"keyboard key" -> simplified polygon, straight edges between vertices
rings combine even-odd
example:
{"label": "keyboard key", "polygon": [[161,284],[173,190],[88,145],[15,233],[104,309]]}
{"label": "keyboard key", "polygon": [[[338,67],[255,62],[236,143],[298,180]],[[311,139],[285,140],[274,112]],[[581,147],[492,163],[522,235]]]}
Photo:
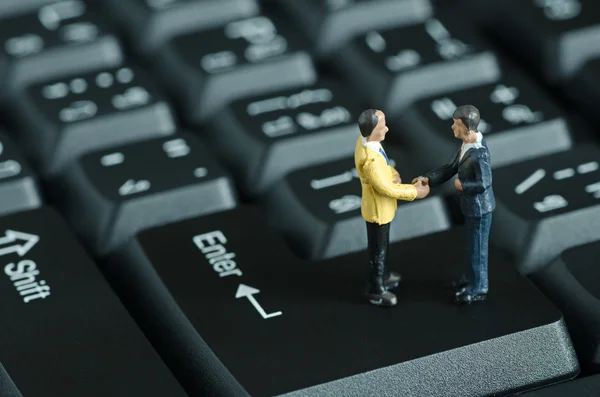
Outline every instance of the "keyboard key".
{"label": "keyboard key", "polygon": [[600,150],[596,145],[576,145],[572,150],[530,160],[498,169],[494,173],[494,188],[497,203],[490,238],[497,244],[511,251],[516,257],[518,268],[523,274],[530,274],[545,266],[567,248],[600,239],[600,228],[596,225],[600,215]]}
{"label": "keyboard key", "polygon": [[130,316],[95,265],[54,209],[46,207],[0,218],[0,256],[3,260],[0,286],[1,314],[3,319],[0,342],[0,359],[4,368],[23,396],[129,396],[133,395],[156,396],[187,396],[169,370]]}
{"label": "keyboard key", "polygon": [[232,22],[222,27],[180,35],[171,40],[162,50],[158,60],[160,69],[169,86],[173,87],[185,110],[185,116],[190,122],[201,123],[218,113],[227,103],[240,98],[313,83],[317,77],[311,58],[307,52],[300,50],[304,47],[297,32],[290,29],[289,23],[284,22],[274,15],[262,15]]}
{"label": "keyboard key", "polygon": [[586,61],[600,55],[600,4],[595,0],[511,0],[499,2],[502,6],[497,8],[495,17],[490,24],[493,35],[507,45],[524,64],[529,66],[548,83],[564,82],[574,75]]}
{"label": "keyboard key", "polygon": [[199,140],[191,134],[182,133],[166,138],[161,138],[99,151],[83,156],[67,173],[64,181],[65,191],[69,194],[66,205],[66,212],[71,223],[95,253],[103,255],[125,242],[137,232],[142,229],[200,215],[232,208],[236,206],[236,195],[230,178]]}
{"label": "keyboard key", "polygon": [[382,29],[407,25],[422,22],[432,14],[432,8],[430,0],[380,0],[376,1],[354,0],[285,0],[281,3],[288,9],[297,20],[297,24],[310,39],[315,53],[320,56],[332,55],[349,42],[351,38],[375,29]]}
{"label": "keyboard key", "polygon": [[207,129],[209,138],[235,172],[243,192],[247,195],[254,196],[263,194],[287,173],[294,170],[329,160],[334,160],[349,156],[353,153],[355,140],[360,134],[356,123],[361,111],[351,92],[338,82],[322,80],[313,85],[284,90],[270,94],[244,98],[228,106],[222,114],[214,118]]}
{"label": "keyboard key", "polygon": [[570,99],[576,103],[592,118],[600,121],[600,116],[597,105],[600,101],[600,57],[588,62],[575,76],[572,82],[567,88],[571,97]]}
{"label": "keyboard key", "polygon": [[512,70],[503,74],[502,79],[496,83],[484,85],[420,100],[402,114],[399,125],[404,127],[402,137],[411,143],[411,147],[417,148],[420,154],[432,168],[440,165],[438,160],[453,157],[461,143],[455,138],[451,129],[452,116],[457,106],[468,104],[476,104],[481,114],[479,129],[485,136],[492,158],[493,168],[572,148],[572,140],[564,114],[547,95],[542,92],[529,80]]}
{"label": "keyboard key", "polygon": [[508,389],[524,389],[575,376],[578,364],[561,315],[531,283],[517,273],[501,252],[491,248],[491,296],[480,305],[458,308],[451,301],[450,280],[464,268],[463,232],[461,228],[390,245],[390,263],[405,275],[398,294],[399,305],[386,311],[368,304],[363,294],[367,259],[363,253],[318,263],[301,261],[290,254],[281,238],[264,225],[264,215],[251,207],[240,207],[230,211],[189,220],[142,232],[122,253],[106,265],[107,273],[134,314],[152,332],[152,341],[189,392],[201,395],[234,395],[233,385],[244,388],[252,396],[295,395],[311,396],[340,395],[366,396],[375,395],[422,395],[425,389],[429,395],[479,396],[496,394]]}
{"label": "keyboard key", "polygon": [[600,372],[600,270],[597,265],[597,259],[600,253],[600,240],[567,250],[549,266],[532,276],[533,280],[548,297],[552,300],[565,316],[582,368],[596,372]]}
{"label": "keyboard key", "polygon": [[1,18],[16,14],[33,9],[35,9],[41,6],[49,4],[57,0],[3,0],[0,4],[0,18]]}
{"label": "keyboard key", "polygon": [[108,2],[115,17],[119,19],[135,43],[135,50],[144,53],[149,53],[155,50],[173,36],[196,30],[214,27],[236,19],[253,16],[258,13],[259,7],[256,0],[222,0],[214,1],[192,0],[109,0]]}
{"label": "keyboard key", "polygon": [[501,73],[495,55],[467,24],[451,18],[429,18],[424,23],[409,26],[369,32],[353,40],[351,44],[343,48],[337,60],[337,65],[359,92],[375,106],[392,115],[397,114],[418,99],[450,91],[468,88],[497,81]]}
{"label": "keyboard key", "polygon": [[37,178],[10,139],[4,134],[0,132],[0,215],[3,215],[24,210],[37,208],[42,205],[42,200]]}
{"label": "keyboard key", "polygon": [[[329,258],[366,249],[367,245],[365,222],[361,215],[361,185],[354,167],[354,159],[350,157],[341,160],[307,168],[290,173],[270,191],[267,197],[267,208],[276,227],[284,232],[292,245],[301,256],[314,259]],[[452,224],[444,202],[441,196],[431,196],[425,199],[410,202],[398,200],[398,209],[390,227],[390,242],[395,242],[449,229]],[[409,183],[419,172],[406,153],[386,145],[385,150],[392,166],[400,173],[403,183]]]}
{"label": "keyboard key", "polygon": [[590,397],[600,397],[600,375],[594,375],[554,385],[521,395],[524,397],[562,397],[567,396]]}
{"label": "keyboard key", "polygon": [[56,78],[70,74],[79,73],[96,68],[116,66],[122,61],[123,55],[118,39],[109,31],[92,4],[77,0],[55,2],[40,8],[36,11],[3,19],[0,23],[0,86],[9,89],[20,88],[26,84],[46,79]]}
{"label": "keyboard key", "polygon": [[38,162],[42,173],[55,176],[80,155],[89,151],[154,137],[171,135],[176,130],[175,121],[170,107],[151,77],[135,66],[125,65],[117,68],[104,69],[84,74],[72,75],[64,79],[46,82],[32,86],[20,95],[16,101],[18,117],[23,126],[20,143],[27,148]]}

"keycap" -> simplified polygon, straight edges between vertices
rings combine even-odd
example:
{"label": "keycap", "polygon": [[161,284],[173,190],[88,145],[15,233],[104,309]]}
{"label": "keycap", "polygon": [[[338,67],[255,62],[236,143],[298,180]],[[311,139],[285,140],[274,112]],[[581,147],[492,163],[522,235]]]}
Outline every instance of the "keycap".
{"label": "keycap", "polygon": [[464,89],[497,81],[501,74],[496,57],[480,36],[469,26],[468,22],[447,16],[429,18],[423,23],[409,26],[370,31],[356,38],[341,50],[335,62],[338,68],[366,100],[390,115],[396,115],[418,99],[460,89]]}
{"label": "keycap", "polygon": [[594,0],[512,0],[502,1],[489,25],[489,29],[497,39],[507,47],[522,63],[548,83],[553,84],[565,82],[576,73],[586,61],[600,55],[600,4]]}
{"label": "keycap", "polygon": [[16,14],[33,9],[35,9],[41,6],[49,4],[56,0],[5,0],[0,3],[0,18],[7,16]]}
{"label": "keycap", "polygon": [[564,315],[583,369],[596,372],[600,372],[600,271],[597,266],[596,259],[600,253],[600,240],[566,250],[547,267],[532,275],[532,279],[545,294],[551,299]]}
{"label": "keycap", "polygon": [[[26,84],[98,68],[117,66],[122,62],[123,56],[119,41],[101,18],[93,2],[87,3],[77,0],[69,0],[52,3],[30,12],[6,18],[0,21],[0,42],[2,49],[0,53],[0,86],[3,91],[20,88]],[[9,92],[3,92],[4,97]]]}
{"label": "keycap", "polygon": [[222,27],[188,33],[177,36],[161,49],[158,66],[167,84],[171,87],[183,106],[186,119],[192,123],[203,123],[209,118],[218,114],[226,104],[242,97],[263,94],[274,91],[314,83],[317,77],[310,54],[303,50],[304,46],[300,36],[278,15],[262,15],[230,22]]}
{"label": "keycap", "polygon": [[[557,107],[553,100],[530,81],[515,70],[509,69],[498,82],[435,96],[418,101],[400,115],[398,124],[402,129],[401,136],[415,148],[431,168],[440,166],[440,160],[453,157],[462,143],[455,138],[451,128],[453,122],[452,115],[459,105],[474,104],[479,110],[481,118],[478,130],[484,135],[491,154],[493,168],[569,149],[573,144],[565,113]],[[394,139],[398,135],[393,135],[389,138]]]}
{"label": "keycap", "polygon": [[138,231],[148,227],[235,207],[237,198],[231,179],[207,148],[193,134],[182,132],[167,138],[160,138],[98,151],[85,155],[68,171],[62,183],[67,194],[65,206],[68,219],[95,254],[104,255],[124,243]]}
{"label": "keycap", "polygon": [[493,184],[497,204],[492,223],[490,238],[498,245],[510,251],[515,255],[518,268],[524,274],[530,274],[541,269],[567,248],[600,239],[600,230],[597,220],[600,216],[599,200],[600,196],[600,149],[592,144],[575,145],[572,150],[545,156],[497,169],[493,174]]}
{"label": "keycap", "polygon": [[568,93],[571,94],[569,99],[576,103],[592,119],[600,120],[600,114],[598,114],[597,104],[600,103],[600,56],[598,58],[590,61],[576,74],[572,81],[567,87]]}
{"label": "keycap", "polygon": [[523,397],[558,397],[567,396],[590,397],[596,397],[600,396],[600,375],[596,375],[592,376],[589,376],[547,387],[527,393],[523,394]]}
{"label": "keycap", "polygon": [[[367,249],[366,229],[364,220],[361,215],[361,185],[354,164],[353,156],[344,159],[314,166],[295,171],[289,174],[270,191],[266,197],[266,207],[276,228],[284,232],[292,246],[298,254],[306,258],[317,259],[329,258]],[[409,202],[398,200],[398,209],[390,227],[390,242],[396,242],[446,230],[451,227],[451,220],[442,196],[430,196],[426,199]],[[403,183],[410,183],[420,170],[416,167],[406,152],[384,144],[385,151],[393,167],[399,172]]]}
{"label": "keycap", "polygon": [[262,195],[276,182],[293,170],[331,160],[335,160],[352,155],[356,140],[360,134],[357,124],[358,117],[362,111],[352,93],[338,81],[326,80],[319,80],[316,84],[297,88],[275,91],[269,94],[248,97],[239,100],[229,106],[219,115],[212,120],[205,131],[209,140],[220,153],[226,163],[233,169],[243,193],[250,196]]}
{"label": "keycap", "polygon": [[42,205],[42,195],[39,187],[37,178],[21,154],[18,149],[5,133],[0,132],[0,215],[31,209],[37,208]]}
{"label": "keycap", "polygon": [[108,4],[115,18],[119,20],[130,36],[135,44],[135,50],[147,54],[155,50],[173,36],[196,30],[211,28],[236,19],[253,16],[259,12],[259,6],[256,0],[220,0],[216,1],[186,0],[108,0]]}
{"label": "keycap", "polygon": [[402,26],[422,22],[433,14],[433,9],[430,0],[379,0],[375,1],[355,0],[307,0],[303,1],[285,0],[281,3],[297,19],[297,24],[310,39],[314,53],[322,57],[334,54],[354,37],[366,33],[371,30]]}
{"label": "keycap", "polygon": [[[40,209],[15,214],[0,218],[0,256],[2,260],[0,291],[2,321],[0,344],[0,362],[23,396],[128,396],[132,395],[157,396],[186,396],[182,388],[136,324],[63,220],[53,208],[44,207]],[[0,378],[4,395],[15,396],[16,390],[4,389],[6,381]]]}
{"label": "keycap", "polygon": [[126,64],[116,68],[100,69],[89,73],[73,75],[63,79],[48,81],[28,87],[15,102],[16,114],[22,126],[20,143],[33,155],[44,175],[56,176],[80,155],[93,150],[154,137],[167,136],[175,132],[176,124],[171,108],[152,78],[134,65]]}
{"label": "keycap", "polygon": [[363,295],[367,260],[365,252],[321,262],[305,262],[295,257],[287,250],[281,236],[265,226],[263,213],[252,206],[232,210],[148,230],[138,234],[132,243],[105,265],[105,270],[121,297],[132,309],[133,315],[152,332],[151,341],[190,393],[201,395],[241,396],[240,387],[253,396],[313,396],[424,395],[492,395],[508,389],[522,389],[574,376],[578,370],[578,364],[560,313],[529,281],[519,275],[503,253],[491,247],[490,297],[479,305],[458,308],[451,301],[453,275],[463,270],[463,230],[459,228],[391,245],[389,263],[405,276],[398,290],[398,306],[387,310],[371,306]]}

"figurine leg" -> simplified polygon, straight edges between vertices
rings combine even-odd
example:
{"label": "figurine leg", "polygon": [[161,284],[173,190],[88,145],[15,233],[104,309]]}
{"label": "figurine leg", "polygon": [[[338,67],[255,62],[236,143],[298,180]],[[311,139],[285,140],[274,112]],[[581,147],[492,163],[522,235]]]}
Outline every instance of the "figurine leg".
{"label": "figurine leg", "polygon": [[460,304],[470,303],[474,301],[481,301],[486,299],[488,291],[488,240],[491,223],[491,213],[485,215],[480,218],[467,218],[465,219],[467,259],[469,263],[469,266],[467,275],[468,285],[456,293],[455,298],[456,302]]}
{"label": "figurine leg", "polygon": [[384,282],[384,278],[386,274],[386,257],[389,240],[389,230],[390,224],[379,225],[374,223],[367,222],[368,251],[369,259],[369,273],[367,291],[367,297],[370,303],[379,306],[394,306],[397,302],[396,296],[392,293],[386,290]]}

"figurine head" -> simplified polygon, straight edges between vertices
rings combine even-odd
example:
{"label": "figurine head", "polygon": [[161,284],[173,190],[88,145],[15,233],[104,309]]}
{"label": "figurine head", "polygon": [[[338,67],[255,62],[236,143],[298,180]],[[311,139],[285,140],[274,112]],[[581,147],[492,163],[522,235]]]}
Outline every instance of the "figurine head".
{"label": "figurine head", "polygon": [[465,142],[475,142],[477,129],[480,119],[480,115],[478,110],[475,106],[469,105],[464,105],[457,108],[453,114],[453,118],[454,122],[452,128],[455,137],[464,141]]}
{"label": "figurine head", "polygon": [[374,109],[367,109],[361,113],[358,120],[359,128],[362,136],[368,139],[366,141],[376,142],[380,142],[384,140],[385,136],[389,129],[386,125],[385,115],[382,111]]}

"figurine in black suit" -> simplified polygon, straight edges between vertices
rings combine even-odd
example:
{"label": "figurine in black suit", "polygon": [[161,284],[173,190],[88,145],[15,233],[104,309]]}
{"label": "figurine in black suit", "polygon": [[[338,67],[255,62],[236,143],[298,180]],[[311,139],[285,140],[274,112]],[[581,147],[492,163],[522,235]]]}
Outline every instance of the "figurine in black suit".
{"label": "figurine in black suit", "polygon": [[427,184],[432,188],[441,184],[458,174],[454,184],[459,192],[461,210],[465,218],[466,240],[466,249],[469,266],[468,272],[462,276],[460,280],[455,283],[457,290],[455,296],[456,303],[461,304],[484,300],[487,296],[488,290],[488,240],[492,217],[492,213],[495,208],[495,199],[492,187],[491,159],[485,140],[482,135],[477,129],[480,119],[479,109],[471,105],[465,105],[457,108],[453,115],[454,122],[452,126],[455,137],[462,140],[463,144],[450,163],[412,180]]}

